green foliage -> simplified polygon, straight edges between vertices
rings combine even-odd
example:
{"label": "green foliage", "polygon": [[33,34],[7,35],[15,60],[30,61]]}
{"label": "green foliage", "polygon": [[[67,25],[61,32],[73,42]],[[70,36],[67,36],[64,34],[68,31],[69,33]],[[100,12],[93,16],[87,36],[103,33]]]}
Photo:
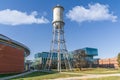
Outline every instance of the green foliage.
{"label": "green foliage", "polygon": [[33,68],[39,70],[43,69],[44,64],[43,66],[42,62],[42,58],[36,58],[32,64],[31,63],[31,67],[35,67]]}
{"label": "green foliage", "polygon": [[84,50],[76,50],[74,56],[73,54],[74,63],[75,63],[74,67],[79,68],[81,71],[82,69],[86,64],[86,60],[85,59],[86,55]]}
{"label": "green foliage", "polygon": [[120,67],[120,53],[118,53],[117,59],[119,67]]}

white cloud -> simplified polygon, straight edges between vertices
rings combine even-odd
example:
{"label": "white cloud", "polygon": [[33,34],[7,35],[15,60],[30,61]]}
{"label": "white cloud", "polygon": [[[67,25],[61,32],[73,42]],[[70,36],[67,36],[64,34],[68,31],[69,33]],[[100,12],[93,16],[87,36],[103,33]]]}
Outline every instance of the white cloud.
{"label": "white cloud", "polygon": [[35,17],[39,14],[35,11],[34,11],[30,14],[29,15],[25,12],[23,12],[15,10],[5,9],[6,10],[1,10],[0,13],[0,24],[11,25],[15,25],[28,24],[34,24],[32,23],[39,24],[43,24],[44,22],[44,24],[49,22],[49,20],[42,16],[43,17],[37,18]]}
{"label": "white cloud", "polygon": [[110,12],[108,8],[108,5],[104,5],[97,3],[93,5],[89,4],[88,7],[89,8],[86,8],[82,6],[75,6],[72,10],[68,10],[70,11],[66,14],[67,18],[71,19],[71,21],[75,21],[80,23],[86,21],[96,21],[109,20],[109,21],[116,22],[117,20],[117,16],[115,16],[111,13]]}

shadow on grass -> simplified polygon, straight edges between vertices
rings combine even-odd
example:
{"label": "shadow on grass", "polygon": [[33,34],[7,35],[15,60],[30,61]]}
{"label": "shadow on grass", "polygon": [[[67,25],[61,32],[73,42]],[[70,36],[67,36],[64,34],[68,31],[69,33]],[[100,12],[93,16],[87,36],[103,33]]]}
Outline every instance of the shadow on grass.
{"label": "shadow on grass", "polygon": [[19,74],[20,73],[11,73],[7,74],[0,74],[0,78],[11,76]]}
{"label": "shadow on grass", "polygon": [[14,78],[14,79],[25,78],[36,77],[40,76],[38,77],[51,74],[54,74],[59,73],[54,71],[53,73],[53,71],[49,72],[45,72],[37,71],[32,73],[31,73],[23,76]]}

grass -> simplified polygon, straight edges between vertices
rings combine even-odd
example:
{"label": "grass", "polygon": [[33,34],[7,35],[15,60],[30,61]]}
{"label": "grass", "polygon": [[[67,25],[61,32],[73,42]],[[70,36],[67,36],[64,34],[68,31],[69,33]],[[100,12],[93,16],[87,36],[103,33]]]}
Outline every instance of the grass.
{"label": "grass", "polygon": [[53,72],[54,73],[41,72],[33,72],[33,73],[20,77],[13,79],[10,80],[38,80],[51,79],[59,78],[63,77],[67,77],[78,76],[78,75],[69,74],[65,74]]}
{"label": "grass", "polygon": [[10,74],[0,74],[0,78],[11,76],[12,76],[20,73],[10,73],[12,74],[8,73]]}
{"label": "grass", "polygon": [[110,77],[106,77],[98,78],[86,79],[89,80],[120,80],[120,77],[118,76],[112,76]]}
{"label": "grass", "polygon": [[89,69],[84,69],[81,71],[75,71],[73,72],[78,73],[91,74],[107,74],[120,73],[120,70],[114,69],[101,68],[87,68]]}
{"label": "grass", "polygon": [[[101,68],[90,68],[88,69],[84,69],[81,71],[64,72],[60,73],[56,72],[50,72],[52,73],[44,72],[34,72],[30,74],[20,77],[18,77],[10,80],[39,80],[50,79],[61,78],[65,77],[63,78],[68,77],[81,76],[89,74],[109,74],[120,73],[120,70],[111,69]],[[91,80],[109,80],[109,76],[108,79],[104,78],[106,79],[101,78],[99,79],[89,79]],[[110,80],[117,80],[116,77],[111,77]],[[120,80],[120,76],[119,79]],[[112,78],[114,79],[111,79]]]}

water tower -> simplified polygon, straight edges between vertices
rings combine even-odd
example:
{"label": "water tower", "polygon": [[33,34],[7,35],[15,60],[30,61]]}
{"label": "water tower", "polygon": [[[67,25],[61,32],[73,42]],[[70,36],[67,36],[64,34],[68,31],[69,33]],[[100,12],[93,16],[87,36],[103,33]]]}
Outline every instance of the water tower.
{"label": "water tower", "polygon": [[[67,70],[71,70],[71,65],[70,64],[69,57],[65,42],[64,33],[64,23],[65,25],[63,18],[63,14],[64,8],[62,6],[58,5],[54,7],[53,10],[53,23],[52,21],[53,29],[53,33],[52,44],[50,50],[50,56],[48,56],[47,65],[48,63],[48,68],[49,70],[52,64],[52,62],[53,58],[52,60],[53,54],[53,53],[57,53],[57,69],[60,73],[61,71],[62,66],[61,68],[62,65],[60,64],[64,64],[66,69]],[[60,58],[62,57],[63,59]],[[62,54],[63,56],[61,56]]]}

